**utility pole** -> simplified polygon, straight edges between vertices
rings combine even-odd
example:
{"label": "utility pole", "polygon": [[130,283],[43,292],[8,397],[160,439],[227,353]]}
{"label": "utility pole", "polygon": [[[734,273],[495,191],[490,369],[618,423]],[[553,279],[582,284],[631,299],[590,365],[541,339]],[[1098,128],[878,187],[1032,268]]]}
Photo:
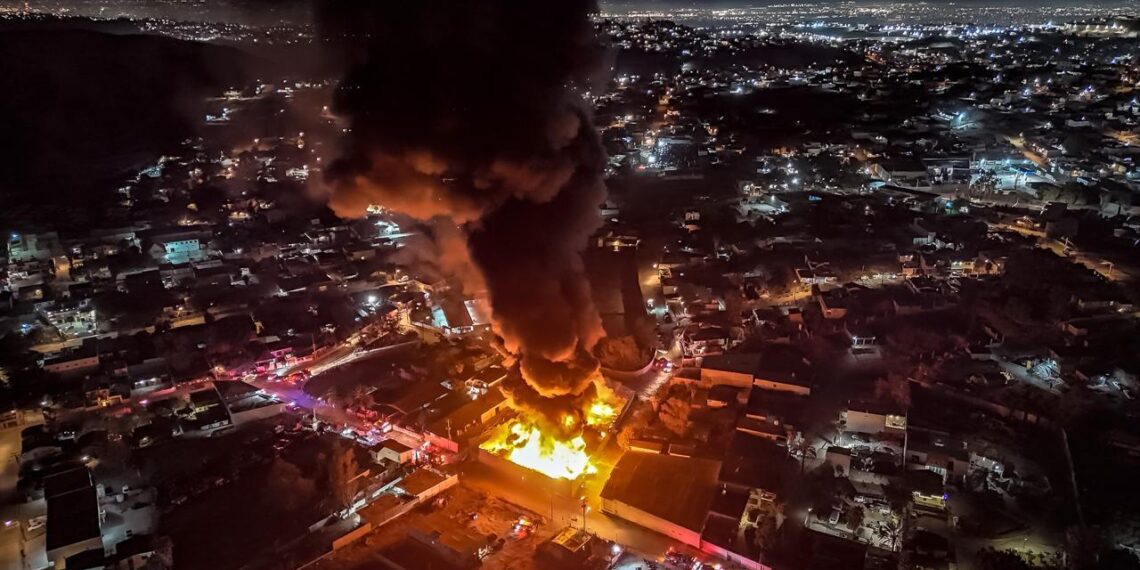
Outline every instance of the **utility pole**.
{"label": "utility pole", "polygon": [[587,526],[586,516],[589,509],[585,496],[584,495],[580,497],[580,503],[582,510],[582,530],[584,534],[586,532]]}

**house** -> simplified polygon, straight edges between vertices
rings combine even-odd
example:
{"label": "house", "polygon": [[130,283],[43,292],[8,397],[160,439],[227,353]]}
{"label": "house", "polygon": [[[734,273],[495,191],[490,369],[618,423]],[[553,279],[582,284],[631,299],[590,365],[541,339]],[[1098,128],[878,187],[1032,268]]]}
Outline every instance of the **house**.
{"label": "house", "polygon": [[453,297],[445,297],[436,305],[432,307],[432,325],[449,337],[463,335],[488,329],[490,325],[490,310],[486,299],[478,298],[465,300]]}
{"label": "house", "polygon": [[72,377],[79,376],[97,369],[100,364],[100,354],[92,347],[86,346],[80,349],[45,358],[42,362],[42,367],[44,371],[66,377]]}
{"label": "house", "polygon": [[788,392],[781,392],[765,390],[753,390],[749,395],[745,410],[744,417],[755,420],[785,426],[787,431],[795,431],[797,426],[802,424],[807,400],[796,394]]}
{"label": "house", "polygon": [[753,386],[760,389],[778,392],[784,392],[804,396],[810,396],[813,382],[811,363],[803,352],[794,346],[779,344],[770,344],[765,347],[761,353],[760,363],[754,375]]}
{"label": "house", "polygon": [[961,481],[971,468],[970,456],[965,442],[949,436],[949,434],[911,427],[907,430],[907,441],[905,461],[908,469],[925,469],[941,475],[946,482]]}
{"label": "house", "polygon": [[459,452],[461,446],[467,443],[469,436],[480,432],[484,426],[488,425],[502,412],[508,408],[508,403],[501,389],[492,385],[485,394],[468,402],[449,413],[436,418],[425,427],[423,435],[432,445],[454,452]]}
{"label": "house", "polygon": [[848,315],[848,304],[849,298],[842,289],[834,289],[822,293],[816,297],[819,305],[821,313],[825,319],[833,320],[842,319]]}
{"label": "house", "polygon": [[206,253],[202,246],[202,240],[209,237],[209,233],[197,232],[182,232],[155,236],[152,240],[152,245],[147,251],[157,262],[175,265],[185,264],[205,259]]}
{"label": "house", "polygon": [[104,554],[101,525],[103,521],[96,491],[89,470],[84,466],[76,466],[44,477],[45,498],[47,502],[46,554],[49,561],[56,569],[68,569],[68,559],[93,550],[100,559]]}
{"label": "house", "polygon": [[12,263],[16,263],[36,260],[45,261],[62,253],[63,249],[57,232],[47,232],[45,233],[11,233],[8,243],[8,260]]}
{"label": "house", "polygon": [[906,432],[907,420],[904,412],[897,406],[882,403],[866,401],[851,401],[844,415],[846,423],[845,430],[851,432],[874,434],[902,435]]}
{"label": "house", "polygon": [[702,385],[711,387],[720,385],[747,388],[752,386],[756,371],[760,364],[760,355],[755,353],[739,354],[711,355],[702,359],[700,373]]}
{"label": "house", "polygon": [[413,462],[416,458],[417,452],[414,448],[408,446],[393,439],[387,439],[368,450],[375,463],[381,464],[388,462],[403,465]]}
{"label": "house", "polygon": [[696,357],[721,354],[728,348],[730,338],[728,329],[714,326],[708,326],[695,329],[686,329],[682,336],[681,343],[683,354],[687,357]]}
{"label": "house", "polygon": [[477,567],[484,556],[489,553],[492,541],[490,537],[474,531],[470,526],[464,525],[452,519],[443,511],[438,510],[412,516],[408,522],[408,538],[430,549],[432,553],[456,568],[470,568]]}
{"label": "house", "polygon": [[763,563],[765,557],[758,538],[763,527],[775,529],[778,524],[775,494],[758,489],[725,489],[715,498],[702,535],[702,551],[750,570],[770,570],[770,566]]}

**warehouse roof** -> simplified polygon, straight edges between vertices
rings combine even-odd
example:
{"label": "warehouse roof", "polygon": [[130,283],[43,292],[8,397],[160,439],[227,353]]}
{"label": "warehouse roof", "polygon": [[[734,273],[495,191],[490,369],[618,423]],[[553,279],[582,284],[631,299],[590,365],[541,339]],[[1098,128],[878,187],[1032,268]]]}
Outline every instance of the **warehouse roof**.
{"label": "warehouse roof", "polygon": [[715,460],[644,453],[626,453],[616,465],[601,495],[605,499],[617,501],[688,529],[700,532],[703,527],[718,486],[718,479],[721,463]]}

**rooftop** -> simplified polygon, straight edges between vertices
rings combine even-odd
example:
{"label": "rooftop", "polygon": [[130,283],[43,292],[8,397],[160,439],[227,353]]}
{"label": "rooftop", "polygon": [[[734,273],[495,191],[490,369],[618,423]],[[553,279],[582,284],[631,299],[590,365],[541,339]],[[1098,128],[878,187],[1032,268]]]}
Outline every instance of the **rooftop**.
{"label": "rooftop", "polygon": [[626,453],[618,462],[601,494],[603,499],[618,501],[691,530],[700,531],[703,527],[718,486],[721,462],[713,460],[642,453]]}
{"label": "rooftop", "polygon": [[100,538],[99,508],[95,488],[90,486],[50,498],[47,503],[48,520],[46,534],[46,547],[49,551],[87,540]]}

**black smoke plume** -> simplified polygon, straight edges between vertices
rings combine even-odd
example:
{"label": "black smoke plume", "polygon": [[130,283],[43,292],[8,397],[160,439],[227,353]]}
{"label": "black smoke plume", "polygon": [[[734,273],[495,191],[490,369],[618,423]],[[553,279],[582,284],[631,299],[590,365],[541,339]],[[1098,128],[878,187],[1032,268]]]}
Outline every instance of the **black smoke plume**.
{"label": "black smoke plume", "polygon": [[327,171],[331,206],[340,216],[362,216],[369,204],[379,204],[425,221],[445,218],[462,228],[470,259],[482,275],[492,302],[495,329],[509,351],[519,356],[524,383],[515,383],[508,391],[518,405],[557,418],[587,391],[598,367],[590,351],[602,333],[583,268],[581,251],[599,223],[598,208],[606,195],[601,175],[606,157],[592,123],[586,93],[599,80],[605,50],[589,18],[595,7],[593,0],[464,0],[369,1],[347,0],[320,3],[315,14],[324,41],[347,70],[334,98],[334,111],[350,124],[341,158]]}

